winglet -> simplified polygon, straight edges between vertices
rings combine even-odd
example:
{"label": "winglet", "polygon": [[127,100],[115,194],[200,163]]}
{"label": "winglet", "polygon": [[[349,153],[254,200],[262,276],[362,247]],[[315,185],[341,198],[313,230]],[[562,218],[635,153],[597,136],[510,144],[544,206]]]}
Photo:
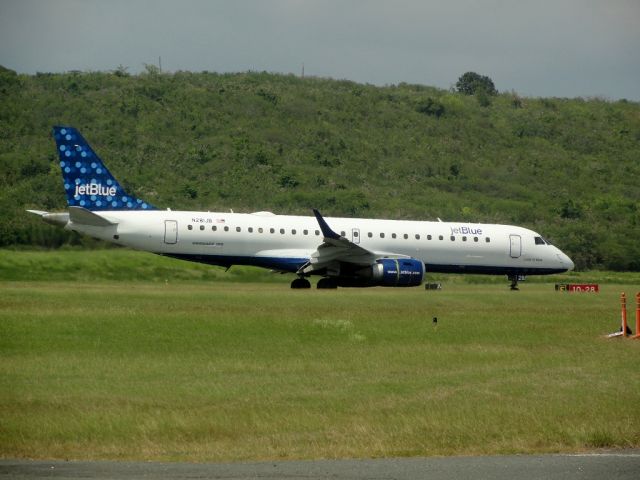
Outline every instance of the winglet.
{"label": "winglet", "polygon": [[313,209],[314,214],[317,220],[324,237],[335,240],[338,240],[342,237],[339,235],[330,228],[320,213],[317,209]]}

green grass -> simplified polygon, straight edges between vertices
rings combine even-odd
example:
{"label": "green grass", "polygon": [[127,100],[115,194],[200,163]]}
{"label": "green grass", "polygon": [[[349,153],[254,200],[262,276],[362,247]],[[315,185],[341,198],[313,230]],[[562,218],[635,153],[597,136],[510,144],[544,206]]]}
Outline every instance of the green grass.
{"label": "green grass", "polygon": [[16,250],[0,249],[0,280],[13,281],[53,281],[68,282],[72,281],[91,282],[96,280],[111,281],[137,281],[161,283],[168,283],[176,281],[201,281],[262,282],[290,282],[291,278],[276,274],[266,270],[250,267],[232,267],[228,272],[223,268],[173,259],[144,252],[140,252],[122,248],[114,248],[90,250],[78,248],[69,248],[58,250]]}
{"label": "green grass", "polygon": [[[158,283],[165,283],[189,281],[198,282],[244,282],[289,283],[294,276],[275,274],[267,270],[251,267],[234,266],[228,272],[223,268],[188,262],[122,248],[93,249],[75,248],[68,248],[53,250],[20,250],[0,249],[0,281],[58,281],[62,282],[77,281],[83,282],[106,281],[136,281]],[[526,283],[569,283],[640,284],[640,272],[583,271],[551,276],[528,277]],[[427,273],[427,281],[443,282],[447,284],[467,283],[472,284],[497,284],[504,285],[507,281],[505,276],[431,274]]]}
{"label": "green grass", "polygon": [[640,285],[603,285],[600,295],[555,293],[552,283],[526,284],[520,292],[509,292],[506,285],[447,283],[442,291],[426,292],[422,289],[341,289],[337,291],[291,291],[286,284],[224,282],[58,281],[0,281],[0,457],[206,461],[516,453],[576,451],[605,447],[640,447],[640,341],[603,339],[602,335],[617,329],[619,323],[618,296],[623,289],[632,297]]}

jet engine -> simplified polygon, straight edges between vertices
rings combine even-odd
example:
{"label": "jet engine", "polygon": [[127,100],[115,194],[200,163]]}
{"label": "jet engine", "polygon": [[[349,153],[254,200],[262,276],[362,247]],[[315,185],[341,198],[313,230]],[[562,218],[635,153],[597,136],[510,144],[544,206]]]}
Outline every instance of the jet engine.
{"label": "jet engine", "polygon": [[372,265],[372,279],[376,285],[385,286],[418,286],[422,283],[425,271],[425,267],[423,262],[419,260],[411,258],[412,259],[384,259],[378,260],[376,264]]}
{"label": "jet engine", "polygon": [[422,261],[412,258],[390,259],[386,258],[377,260],[374,265],[351,272],[341,271],[341,276],[335,278],[337,285],[344,287],[384,286],[393,287],[401,287],[418,286],[422,283],[425,272],[425,267]]}

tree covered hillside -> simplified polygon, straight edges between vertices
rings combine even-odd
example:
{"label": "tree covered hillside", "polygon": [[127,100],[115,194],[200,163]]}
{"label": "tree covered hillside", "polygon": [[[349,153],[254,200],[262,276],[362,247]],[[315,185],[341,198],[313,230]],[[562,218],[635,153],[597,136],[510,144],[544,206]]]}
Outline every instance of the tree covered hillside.
{"label": "tree covered hillside", "polygon": [[640,269],[640,105],[635,102],[574,99],[529,99],[508,92],[494,96],[467,95],[420,85],[371,86],[346,81],[260,73],[225,74],[179,72],[165,75],[148,66],[146,73],[130,77],[123,68],[113,73],[84,73],[20,75],[2,68],[0,78],[0,247],[19,244],[52,246],[87,241],[47,225],[23,211],[27,208],[61,210],[66,206],[51,128],[54,124],[76,125],[127,190],[161,208],[241,211],[270,210],[280,214],[308,214],[314,206],[328,216],[357,216],[382,218],[459,220],[518,224],[538,230],[571,255],[579,268]]}

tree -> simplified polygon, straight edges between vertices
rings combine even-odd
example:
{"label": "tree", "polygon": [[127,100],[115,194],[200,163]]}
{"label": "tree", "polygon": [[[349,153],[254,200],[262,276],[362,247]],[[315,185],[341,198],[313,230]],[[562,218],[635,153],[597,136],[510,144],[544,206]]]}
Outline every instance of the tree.
{"label": "tree", "polygon": [[127,77],[131,75],[127,72],[129,67],[123,66],[121,63],[113,72],[114,75],[120,77]]}
{"label": "tree", "polygon": [[445,112],[445,107],[440,103],[435,101],[430,97],[425,100],[421,102],[417,105],[416,110],[420,113],[431,116],[435,116],[436,118],[440,118]]}
{"label": "tree", "polygon": [[488,95],[497,95],[497,91],[492,80],[487,76],[483,76],[473,72],[466,72],[457,80],[456,87],[459,92],[468,95],[473,95],[481,90]]}
{"label": "tree", "polygon": [[487,107],[491,105],[491,100],[490,95],[486,92],[484,88],[478,88],[475,95],[477,101],[478,101],[479,105],[483,107]]}

